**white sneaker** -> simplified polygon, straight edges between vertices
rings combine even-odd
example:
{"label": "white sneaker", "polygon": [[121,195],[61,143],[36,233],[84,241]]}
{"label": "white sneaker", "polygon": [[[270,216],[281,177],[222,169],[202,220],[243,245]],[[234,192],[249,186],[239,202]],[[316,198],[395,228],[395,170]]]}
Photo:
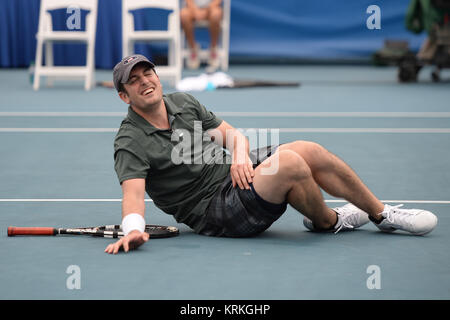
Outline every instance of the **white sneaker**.
{"label": "white sneaker", "polygon": [[304,226],[310,230],[316,232],[332,232],[336,233],[340,231],[344,231],[353,230],[360,227],[369,222],[368,214],[350,203],[344,206],[335,208],[332,209],[337,213],[338,220],[335,226],[331,229],[327,230],[323,230],[315,228],[312,221],[304,216],[303,222]]}
{"label": "white sneaker", "polygon": [[208,65],[206,69],[207,73],[212,73],[216,72],[219,68],[220,64],[219,54],[216,47],[211,47],[210,50],[208,62]]}
{"label": "white sneaker", "polygon": [[189,55],[187,61],[187,67],[192,70],[198,69],[200,65],[199,50],[199,46],[197,43],[195,47],[190,49]]}
{"label": "white sneaker", "polygon": [[426,210],[414,209],[398,209],[404,205],[391,206],[386,204],[382,213],[381,214],[384,219],[379,223],[373,222],[381,231],[388,232],[392,232],[398,230],[403,230],[411,233],[415,235],[424,235],[432,231],[436,227],[438,219],[434,214]]}

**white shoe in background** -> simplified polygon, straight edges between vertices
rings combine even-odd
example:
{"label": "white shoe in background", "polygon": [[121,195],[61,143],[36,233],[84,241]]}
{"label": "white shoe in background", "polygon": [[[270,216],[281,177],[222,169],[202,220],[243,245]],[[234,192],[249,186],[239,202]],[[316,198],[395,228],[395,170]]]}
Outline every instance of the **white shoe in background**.
{"label": "white shoe in background", "polygon": [[216,72],[219,68],[220,64],[219,54],[216,47],[211,47],[213,48],[210,48],[208,63],[206,70],[207,73],[212,73]]}
{"label": "white shoe in background", "polygon": [[189,55],[187,61],[187,67],[192,70],[198,69],[200,65],[199,50],[199,46],[197,43],[196,46],[194,48],[190,48],[189,53]]}

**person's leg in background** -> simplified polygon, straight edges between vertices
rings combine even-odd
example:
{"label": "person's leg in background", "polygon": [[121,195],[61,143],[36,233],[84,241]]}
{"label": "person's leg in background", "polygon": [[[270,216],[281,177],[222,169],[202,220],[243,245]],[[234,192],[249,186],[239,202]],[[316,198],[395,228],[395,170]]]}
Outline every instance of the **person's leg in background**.
{"label": "person's leg in background", "polygon": [[210,50],[208,64],[208,68],[210,72],[217,70],[220,64],[220,61],[217,50],[217,46],[221,30],[221,24],[223,11],[221,5],[221,1],[212,1],[208,8],[209,34],[210,32]]}
{"label": "person's leg in background", "polygon": [[198,53],[199,49],[195,39],[195,22],[198,21],[207,19],[208,13],[207,9],[203,8],[199,8],[188,3],[189,5],[181,9],[180,14],[181,24],[185,34],[189,49],[190,53],[187,61],[187,65],[189,69],[197,69],[200,65],[200,61]]}
{"label": "person's leg in background", "polygon": [[210,40],[210,50],[208,62],[209,71],[214,71],[220,66],[220,61],[217,50],[217,45],[219,40],[221,29],[221,23],[223,11],[221,5],[221,1],[214,0],[206,7],[200,8],[191,2],[187,2],[187,6],[181,9],[180,15],[182,28],[183,28],[190,51],[187,64],[188,68],[192,69],[196,69],[200,66],[199,51],[199,47],[195,39],[195,22],[204,20],[208,21]]}

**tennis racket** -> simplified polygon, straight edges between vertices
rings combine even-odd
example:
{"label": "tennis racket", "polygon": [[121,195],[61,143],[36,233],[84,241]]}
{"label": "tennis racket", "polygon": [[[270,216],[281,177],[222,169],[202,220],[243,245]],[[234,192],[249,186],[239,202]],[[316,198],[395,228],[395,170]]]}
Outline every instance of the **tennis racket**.
{"label": "tennis racket", "polygon": [[[105,225],[105,226],[78,228],[63,228],[41,227],[16,227],[12,226],[8,227],[8,236],[26,235],[31,236],[77,235],[85,235],[97,237],[112,238],[120,238],[124,236],[121,225]],[[173,237],[179,235],[179,231],[178,228],[172,226],[150,225],[146,225],[145,230],[150,236],[150,238],[164,238]]]}
{"label": "tennis racket", "polygon": [[277,81],[255,80],[235,79],[234,78],[232,86],[219,86],[218,89],[222,89],[243,88],[264,87],[298,87],[300,86],[300,82],[283,82]]}

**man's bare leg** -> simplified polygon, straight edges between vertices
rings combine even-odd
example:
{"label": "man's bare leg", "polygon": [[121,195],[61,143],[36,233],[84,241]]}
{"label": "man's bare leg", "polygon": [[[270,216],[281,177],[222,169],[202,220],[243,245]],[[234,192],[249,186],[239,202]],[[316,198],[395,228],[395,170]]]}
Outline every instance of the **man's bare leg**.
{"label": "man's bare leg", "polygon": [[[253,178],[253,186],[260,197],[271,203],[282,203],[287,200],[294,208],[314,222],[314,224],[317,228],[324,229],[332,228],[337,222],[337,216],[335,212],[326,205],[319,187],[314,180],[310,169],[304,159],[295,152],[288,150],[279,150],[276,156],[271,156],[255,169],[255,175]],[[272,174],[264,174],[264,169],[278,165],[277,171]]]}
{"label": "man's bare leg", "polygon": [[350,167],[335,155],[316,143],[304,141],[296,141],[294,142],[282,145],[278,149],[279,151],[288,150],[293,151],[304,159],[311,171],[312,176],[315,182],[326,192],[333,196],[345,199],[378,220],[380,215],[384,208],[384,204],[379,200],[375,196],[367,187]]}

